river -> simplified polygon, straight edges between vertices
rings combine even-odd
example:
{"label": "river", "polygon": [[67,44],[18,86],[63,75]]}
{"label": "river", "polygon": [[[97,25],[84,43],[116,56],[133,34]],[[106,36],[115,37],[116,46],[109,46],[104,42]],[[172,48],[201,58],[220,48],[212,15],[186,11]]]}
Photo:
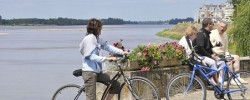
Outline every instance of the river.
{"label": "river", "polygon": [[[54,92],[62,85],[70,83],[82,84],[82,78],[76,78],[72,76],[72,71],[76,69],[81,68],[81,56],[78,50],[78,46],[86,32],[86,26],[0,26],[0,34],[3,33],[5,34],[0,35],[0,96],[1,100],[50,100]],[[102,32],[101,38],[108,41],[109,45],[119,41],[123,38],[123,44],[125,48],[131,50],[139,45],[145,45],[149,43],[161,44],[170,41],[174,41],[174,40],[163,38],[157,37],[155,34],[165,29],[172,28],[172,25],[104,25]],[[103,53],[104,56],[108,53]]]}

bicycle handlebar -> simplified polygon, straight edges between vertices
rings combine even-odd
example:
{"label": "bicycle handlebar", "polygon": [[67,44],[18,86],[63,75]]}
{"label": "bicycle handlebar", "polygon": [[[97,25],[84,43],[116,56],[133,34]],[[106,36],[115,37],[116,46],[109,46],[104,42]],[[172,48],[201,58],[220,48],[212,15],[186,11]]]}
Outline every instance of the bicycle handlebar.
{"label": "bicycle handlebar", "polygon": [[127,58],[128,60],[129,58],[130,57],[126,54],[122,55],[117,55],[118,59],[117,57],[117,62],[125,62]]}

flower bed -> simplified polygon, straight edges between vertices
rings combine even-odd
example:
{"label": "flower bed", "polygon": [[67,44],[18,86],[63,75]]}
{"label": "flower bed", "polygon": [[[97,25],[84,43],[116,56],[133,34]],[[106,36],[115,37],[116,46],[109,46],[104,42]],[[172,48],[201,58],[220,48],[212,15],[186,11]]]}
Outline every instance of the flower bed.
{"label": "flower bed", "polygon": [[[151,44],[145,45],[140,45],[137,47],[130,53],[129,58],[130,61],[126,69],[124,70],[134,70],[149,71],[155,68],[161,68],[171,66],[181,65],[186,59],[186,55],[185,50],[181,45],[179,45],[175,42],[169,42],[171,43],[166,43],[162,45]],[[114,43],[114,46],[123,49],[125,52],[125,48],[122,45],[122,39],[120,42]]]}
{"label": "flower bed", "polygon": [[[147,46],[143,45],[139,46],[133,50],[133,51],[130,55],[130,66],[126,69],[128,70],[144,69],[145,67],[149,67],[146,69],[150,70],[150,69],[163,67],[172,66],[181,65],[182,63],[186,58],[186,56],[184,48],[176,43],[177,42],[170,42],[172,43],[167,43],[162,45],[148,44]],[[141,70],[143,71],[145,70]]]}

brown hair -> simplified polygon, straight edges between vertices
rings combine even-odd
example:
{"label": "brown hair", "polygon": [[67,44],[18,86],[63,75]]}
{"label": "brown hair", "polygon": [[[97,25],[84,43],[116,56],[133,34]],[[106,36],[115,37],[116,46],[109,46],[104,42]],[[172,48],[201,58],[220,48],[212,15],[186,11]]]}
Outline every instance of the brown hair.
{"label": "brown hair", "polygon": [[94,34],[97,38],[100,33],[102,28],[103,23],[102,22],[102,21],[95,18],[91,18],[93,19],[90,19],[87,25],[87,35],[90,34]]}
{"label": "brown hair", "polygon": [[196,28],[193,26],[189,26],[185,31],[186,36],[191,37],[189,36],[196,35],[197,35],[197,31],[198,32]]}
{"label": "brown hair", "polygon": [[208,26],[208,24],[213,24],[213,20],[210,18],[204,18],[202,22],[202,27],[204,28]]}

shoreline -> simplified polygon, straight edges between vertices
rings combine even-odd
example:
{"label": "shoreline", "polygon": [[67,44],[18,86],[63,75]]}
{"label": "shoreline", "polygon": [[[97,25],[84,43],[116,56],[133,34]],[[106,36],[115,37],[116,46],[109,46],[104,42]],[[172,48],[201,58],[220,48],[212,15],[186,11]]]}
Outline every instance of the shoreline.
{"label": "shoreline", "polygon": [[0,36],[4,35],[8,35],[10,33],[1,33],[0,31]]}
{"label": "shoreline", "polygon": [[178,24],[173,27],[169,29],[162,30],[162,31],[157,33],[156,35],[160,37],[168,38],[176,40],[180,40],[185,34],[185,32],[186,28],[190,26],[194,26],[198,29],[200,29],[201,25],[197,23],[180,23]]}

